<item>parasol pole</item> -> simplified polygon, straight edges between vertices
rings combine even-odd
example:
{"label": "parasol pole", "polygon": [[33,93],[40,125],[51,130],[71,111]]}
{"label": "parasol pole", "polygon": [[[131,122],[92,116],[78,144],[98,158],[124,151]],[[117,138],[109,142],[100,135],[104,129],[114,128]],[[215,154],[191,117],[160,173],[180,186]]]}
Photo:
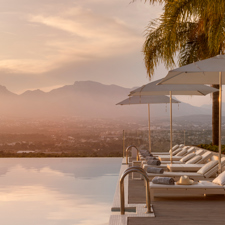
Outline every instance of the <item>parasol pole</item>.
{"label": "parasol pole", "polygon": [[125,130],[123,130],[123,159],[125,156]]}
{"label": "parasol pole", "polygon": [[149,151],[151,154],[151,135],[150,122],[150,104],[148,104],[148,122],[149,136]]}
{"label": "parasol pole", "polygon": [[219,160],[218,158],[219,162],[218,173],[220,174],[221,172],[221,168],[222,170],[221,165],[221,121],[222,105],[222,72],[219,72]]}
{"label": "parasol pole", "polygon": [[170,159],[172,165],[172,91],[170,91]]}

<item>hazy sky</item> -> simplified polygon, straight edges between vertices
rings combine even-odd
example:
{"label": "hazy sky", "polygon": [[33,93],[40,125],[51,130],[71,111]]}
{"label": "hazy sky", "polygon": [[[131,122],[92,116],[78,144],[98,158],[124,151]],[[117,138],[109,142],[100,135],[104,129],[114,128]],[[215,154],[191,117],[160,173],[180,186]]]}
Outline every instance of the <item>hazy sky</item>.
{"label": "hazy sky", "polygon": [[[0,0],[0,76],[0,84],[4,85],[11,91],[15,93],[21,93],[28,89],[32,90],[37,89],[48,91],[54,88],[68,84],[72,84],[76,81],[91,80],[107,84],[114,84],[126,87],[140,86],[149,82],[144,65],[142,50],[142,46],[145,39],[144,34],[149,21],[159,16],[162,11],[160,5],[153,6],[138,0],[131,4],[132,0],[56,0]],[[160,79],[168,73],[162,65],[157,70],[152,80]],[[209,97],[203,97],[200,104],[210,103]],[[184,100],[190,102],[194,100],[187,96]]]}

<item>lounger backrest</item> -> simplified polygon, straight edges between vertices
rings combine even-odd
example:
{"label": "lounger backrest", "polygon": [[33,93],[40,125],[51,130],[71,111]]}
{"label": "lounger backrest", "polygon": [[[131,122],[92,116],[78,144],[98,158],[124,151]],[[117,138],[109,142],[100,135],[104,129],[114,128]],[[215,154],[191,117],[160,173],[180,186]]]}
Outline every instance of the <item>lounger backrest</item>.
{"label": "lounger backrest", "polygon": [[188,148],[186,154],[185,152],[184,156],[190,154],[191,153],[195,153],[195,147],[188,146],[190,147]]}
{"label": "lounger backrest", "polygon": [[180,144],[179,147],[182,147],[180,148],[184,147],[184,144]]}
{"label": "lounger backrest", "polygon": [[187,153],[195,153],[195,147],[190,147],[187,151]]}
{"label": "lounger backrest", "polygon": [[179,148],[179,145],[178,144],[174,146],[172,148],[173,151]]}
{"label": "lounger backrest", "polygon": [[202,168],[197,171],[197,173],[202,175],[206,177],[205,175],[208,173],[206,172],[208,172],[218,165],[218,160],[215,160],[211,161],[205,164]]}
{"label": "lounger backrest", "polygon": [[213,154],[211,153],[213,152],[207,151],[202,155],[202,159],[200,161],[199,160],[197,164],[202,164],[206,162],[207,162],[207,160],[211,158]]}
{"label": "lounger backrest", "polygon": [[184,163],[186,162],[195,156],[197,155],[194,153],[189,153],[189,154],[185,156],[181,159],[179,160]]}
{"label": "lounger backrest", "polygon": [[195,156],[191,159],[186,162],[185,164],[194,164],[199,162],[202,158],[202,156],[201,155],[197,155]]}
{"label": "lounger backrest", "polygon": [[176,154],[176,156],[184,156],[186,154],[187,150],[187,148],[183,148],[181,151]]}
{"label": "lounger backrest", "polygon": [[197,149],[199,150],[196,150],[195,154],[198,155],[203,155],[205,151],[201,149]]}
{"label": "lounger backrest", "polygon": [[181,148],[176,149],[175,151],[173,151],[172,155],[174,156],[183,149]]}
{"label": "lounger backrest", "polygon": [[[210,170],[204,174],[205,179],[206,178],[209,178],[213,176],[215,176],[218,171],[218,164]],[[225,157],[221,158],[221,169],[224,165],[225,167]],[[219,160],[214,160],[217,161]]]}

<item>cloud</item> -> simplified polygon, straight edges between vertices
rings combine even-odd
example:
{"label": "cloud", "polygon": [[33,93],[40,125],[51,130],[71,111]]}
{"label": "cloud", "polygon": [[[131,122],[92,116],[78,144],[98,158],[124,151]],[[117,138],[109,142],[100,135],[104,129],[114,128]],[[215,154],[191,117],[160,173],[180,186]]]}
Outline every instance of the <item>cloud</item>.
{"label": "cloud", "polygon": [[0,70],[5,72],[12,73],[21,73],[36,74],[40,74],[47,71],[51,68],[51,64],[43,60],[38,60],[22,59],[10,59],[8,60],[1,60],[0,63]]}
{"label": "cloud", "polygon": [[[43,28],[43,32],[47,28],[46,33],[40,33],[38,34],[41,40],[41,43],[35,36],[34,38],[37,42],[38,46],[31,46],[30,49],[23,52],[23,58],[13,58],[0,61],[0,70],[7,70],[11,73],[42,74],[53,69],[55,69],[63,65],[67,62],[76,61],[85,61],[92,60],[96,58],[103,58],[123,54],[137,50],[138,43],[142,44],[143,38],[139,36],[135,30],[133,29],[121,19],[108,17],[99,13],[96,13],[89,9],[85,9],[80,7],[75,7],[62,12],[49,15],[29,15],[27,20],[29,25],[40,25],[36,26],[39,32]],[[28,53],[35,52],[36,47],[43,50],[39,53],[38,57],[30,58]],[[31,29],[35,31],[35,26]],[[50,35],[53,31],[54,35]]]}
{"label": "cloud", "polygon": [[136,41],[142,41],[142,38],[127,24],[121,19],[114,18],[99,14],[95,13],[89,9],[84,9],[79,7],[77,8],[73,8],[54,16],[50,16],[38,15],[30,16],[30,21],[36,23],[42,24],[59,30],[68,32],[69,34],[73,35],[73,42],[76,47],[83,44],[82,48],[85,48],[85,44],[88,47],[94,44],[100,46],[105,44],[107,46],[114,45],[112,46],[119,45],[120,48],[122,44],[124,47],[124,51],[126,48],[128,46],[123,44],[126,43],[130,44]]}
{"label": "cloud", "polygon": [[57,86],[74,83],[75,80],[93,80],[108,84],[113,83],[124,86],[135,86],[143,82],[147,82],[145,68],[143,62],[143,56],[141,52],[144,39],[144,30],[151,17],[155,17],[159,10],[140,1],[130,4],[130,0],[121,1],[121,0],[108,1],[102,0],[78,0],[74,1],[68,0],[42,0],[38,1],[34,0],[23,0],[19,1],[11,0],[3,2],[2,7],[0,37],[1,48],[0,57],[0,82],[14,92],[19,92],[29,89],[40,89]]}

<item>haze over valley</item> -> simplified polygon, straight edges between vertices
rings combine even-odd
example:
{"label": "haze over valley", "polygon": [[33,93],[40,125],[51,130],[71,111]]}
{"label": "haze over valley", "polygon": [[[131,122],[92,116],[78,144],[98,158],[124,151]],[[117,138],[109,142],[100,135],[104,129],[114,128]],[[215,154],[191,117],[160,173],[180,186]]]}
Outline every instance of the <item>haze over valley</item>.
{"label": "haze over valley", "polygon": [[[89,118],[105,118],[116,119],[123,118],[142,119],[147,117],[147,105],[116,106],[117,103],[127,98],[129,93],[133,88],[125,88],[115,85],[105,85],[97,82],[89,81],[78,81],[73,84],[60,87],[49,92],[44,92],[40,90],[26,91],[22,94],[18,95],[7,90],[8,87],[0,86],[0,116],[8,117],[49,118],[55,118],[63,116]],[[186,103],[181,103],[179,104],[173,104],[173,116],[211,115],[211,106],[196,107]],[[151,106],[151,118],[168,118],[169,114],[169,104],[155,104]]]}
{"label": "haze over valley", "polygon": [[[39,156],[72,156],[122,156],[122,147],[123,129],[125,132],[126,140],[126,144],[133,144],[140,145],[144,148],[148,148],[148,126],[147,105],[131,105],[121,106],[115,104],[128,97],[127,96],[133,88],[128,89],[115,85],[104,85],[100,83],[91,81],[80,81],[70,85],[66,85],[48,92],[44,92],[40,90],[28,91],[18,95],[9,91],[6,87],[0,86],[0,125],[1,129],[0,136],[0,156],[4,157],[17,156],[23,156],[31,156],[28,154],[35,154]],[[211,106],[198,107],[185,103],[178,104],[173,104],[173,119],[174,143],[182,143],[186,140],[186,144],[211,143]],[[169,104],[152,104],[151,110],[152,147],[156,150],[168,150],[169,146],[169,131],[170,127],[169,118]],[[184,141],[184,129],[186,134]],[[23,152],[31,152],[24,155]]]}

